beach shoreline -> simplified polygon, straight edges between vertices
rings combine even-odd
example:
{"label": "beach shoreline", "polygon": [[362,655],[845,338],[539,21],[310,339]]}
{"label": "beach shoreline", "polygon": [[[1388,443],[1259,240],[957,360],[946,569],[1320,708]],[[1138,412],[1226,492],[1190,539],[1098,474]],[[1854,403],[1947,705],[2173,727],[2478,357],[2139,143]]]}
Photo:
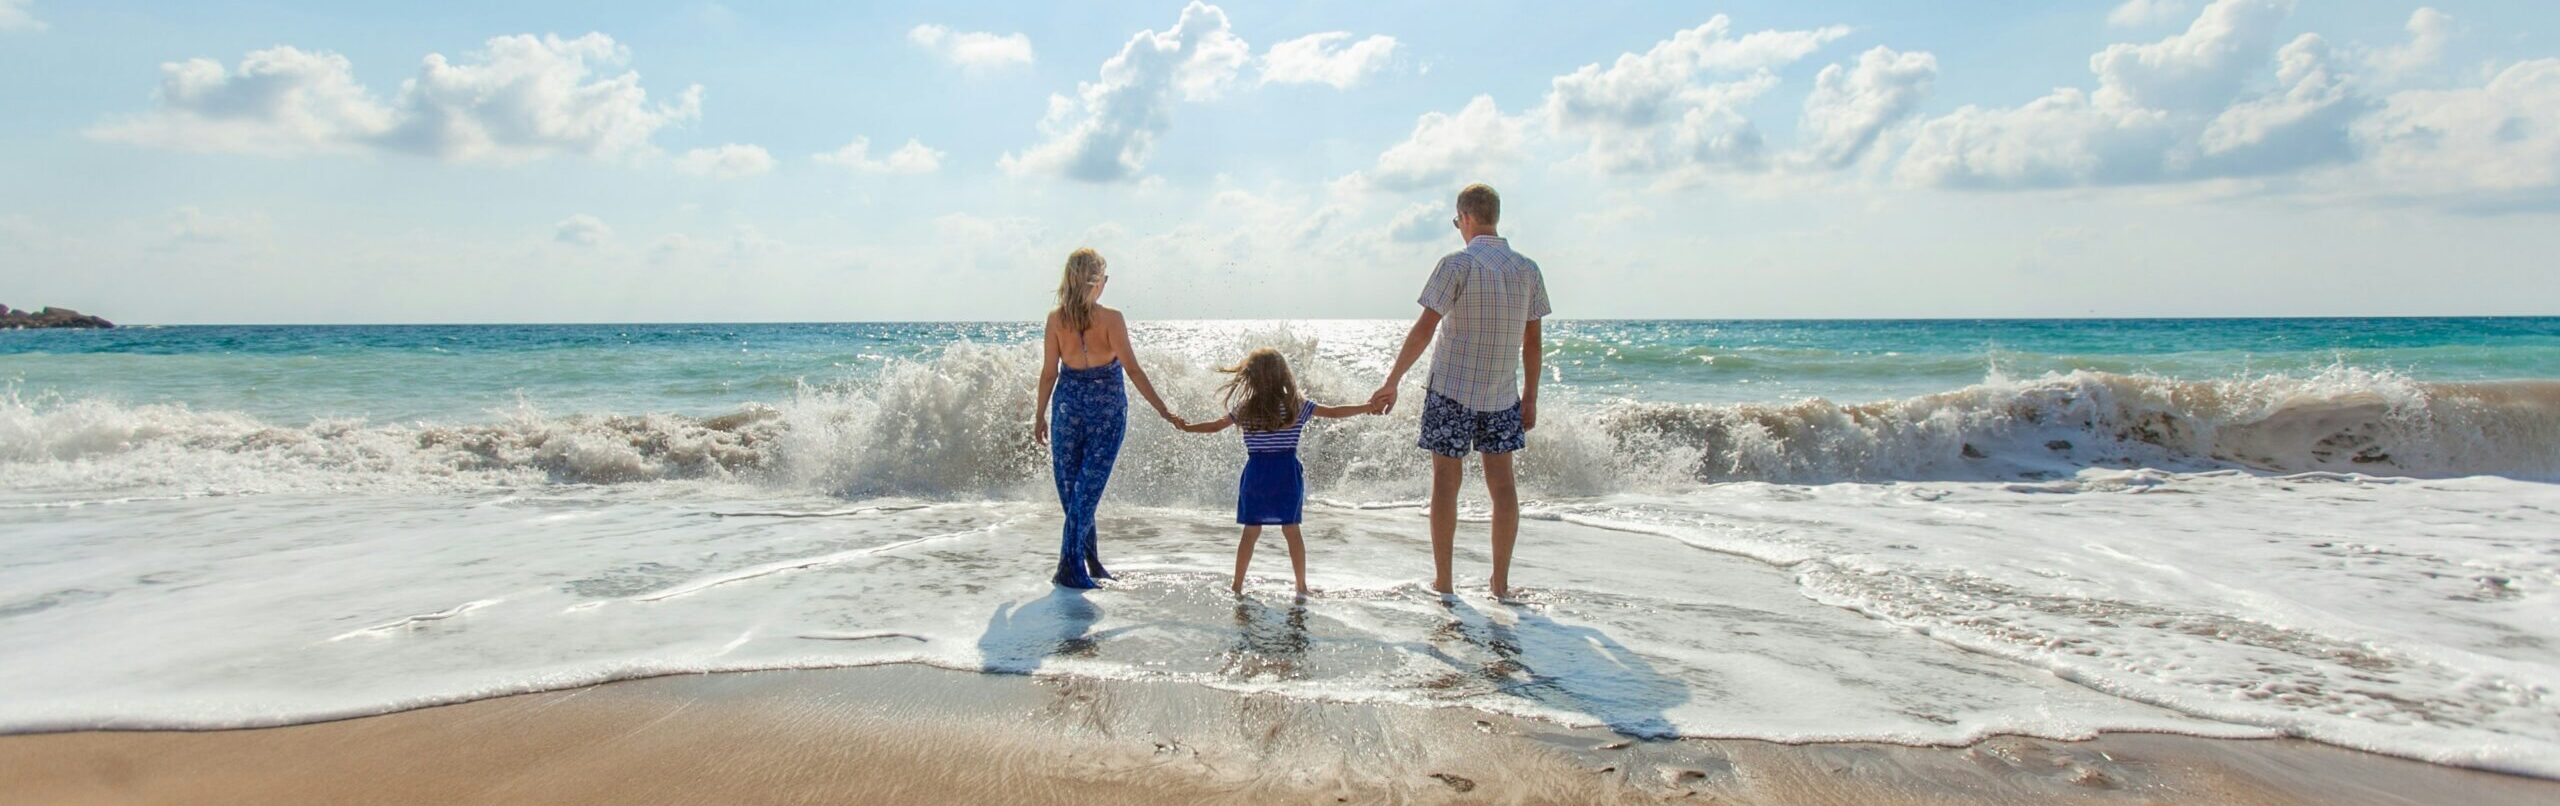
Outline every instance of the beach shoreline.
{"label": "beach shoreline", "polygon": [[664,676],[281,728],[211,731],[108,731],[0,736],[0,787],[36,803],[659,802],[1508,802],[1937,803],[2535,803],[2560,798],[2560,782],[2434,765],[2292,739],[2205,739],[2172,734],[2109,733],[2078,743],[2002,736],[1959,747],[1693,739],[1649,741],[1469,708],[1337,703],[1230,692],[1187,683],[965,673],[907,663],[863,668]]}

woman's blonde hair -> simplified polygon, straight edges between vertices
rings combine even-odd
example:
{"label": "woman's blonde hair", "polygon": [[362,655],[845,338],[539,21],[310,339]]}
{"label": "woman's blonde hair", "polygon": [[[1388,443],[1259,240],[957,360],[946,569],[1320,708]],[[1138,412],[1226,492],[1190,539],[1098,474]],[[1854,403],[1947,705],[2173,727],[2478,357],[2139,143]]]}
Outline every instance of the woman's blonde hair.
{"label": "woman's blonde hair", "polygon": [[1065,324],[1074,332],[1080,334],[1091,327],[1092,319],[1094,287],[1102,277],[1107,264],[1096,250],[1088,247],[1075,250],[1067,257],[1057,294],[1058,304],[1056,309]]}
{"label": "woman's blonde hair", "polygon": [[1240,364],[1219,369],[1232,376],[1220,390],[1238,425],[1248,430],[1266,431],[1284,429],[1296,424],[1304,398],[1284,357],[1276,349],[1265,347],[1252,350]]}

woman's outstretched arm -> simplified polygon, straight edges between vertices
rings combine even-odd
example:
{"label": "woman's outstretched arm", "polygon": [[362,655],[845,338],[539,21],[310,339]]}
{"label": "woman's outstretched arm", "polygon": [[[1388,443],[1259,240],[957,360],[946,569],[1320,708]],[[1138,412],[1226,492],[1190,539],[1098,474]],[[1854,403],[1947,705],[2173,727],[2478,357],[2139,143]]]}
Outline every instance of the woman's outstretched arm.
{"label": "woman's outstretched arm", "polygon": [[1053,311],[1045,324],[1042,338],[1043,352],[1036,392],[1035,417],[1033,427],[1034,439],[1043,446],[1049,443],[1049,431],[1047,417],[1050,402],[1058,372],[1057,369],[1061,356],[1056,334],[1059,318],[1057,313]]}
{"label": "woman's outstretched arm", "polygon": [[1183,431],[1191,433],[1213,433],[1224,430],[1233,424],[1233,419],[1231,415],[1221,417],[1214,421],[1198,423],[1183,423],[1177,422],[1177,428]]}
{"label": "woman's outstretched arm", "polygon": [[1111,339],[1116,343],[1117,351],[1132,383],[1143,397],[1162,418],[1178,426],[1184,424],[1162,400],[1140,363],[1129,337],[1125,315],[1114,310],[1110,320]]}

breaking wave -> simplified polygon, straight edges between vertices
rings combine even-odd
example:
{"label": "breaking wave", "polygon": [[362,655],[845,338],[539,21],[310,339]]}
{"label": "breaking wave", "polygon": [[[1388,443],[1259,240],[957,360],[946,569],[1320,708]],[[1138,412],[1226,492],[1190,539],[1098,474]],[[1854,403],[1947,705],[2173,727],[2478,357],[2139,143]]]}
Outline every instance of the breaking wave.
{"label": "breaking wave", "polygon": [[[2089,467],[2354,472],[2425,477],[2495,475],[2534,480],[2560,479],[2560,381],[2424,383],[2393,372],[2336,366],[2322,372],[2192,380],[2083,370],[2024,379],[1998,377],[1942,393],[1867,403],[1679,404],[1576,398],[1571,387],[1554,387],[1520,469],[1533,495],[1560,496],[1730,481],[1787,482],[2049,478]],[[232,412],[86,398],[0,396],[0,478],[8,488],[152,486],[214,492],[361,487],[470,487],[712,480],[854,497],[1030,497],[1046,493],[1046,458],[1029,431],[1037,357],[1029,348],[958,343],[932,359],[895,363],[874,377],[830,385],[805,385],[788,398],[709,418],[651,413],[553,414],[525,401],[476,423],[378,423],[342,418],[283,425]],[[1420,389],[1412,386],[1395,415],[1330,422],[1309,430],[1305,452],[1311,488],[1320,496],[1356,499],[1408,498],[1422,492],[1426,458],[1412,446]],[[1136,403],[1113,494],[1163,504],[1220,502],[1230,493],[1238,448],[1232,435],[1204,437],[1174,433]],[[1346,402],[1366,397],[1367,386],[1316,360],[1312,341],[1286,345],[1312,398]],[[1155,381],[1178,406],[1201,416],[1214,409],[1215,374],[1159,360]]]}

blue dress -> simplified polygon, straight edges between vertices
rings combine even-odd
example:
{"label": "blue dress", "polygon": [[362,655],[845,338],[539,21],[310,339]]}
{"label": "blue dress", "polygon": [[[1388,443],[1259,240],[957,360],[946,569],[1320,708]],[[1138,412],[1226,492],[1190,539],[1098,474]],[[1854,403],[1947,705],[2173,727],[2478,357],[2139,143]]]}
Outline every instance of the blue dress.
{"label": "blue dress", "polygon": [[1312,401],[1304,403],[1295,422],[1289,428],[1265,431],[1242,429],[1248,456],[1239,484],[1237,522],[1244,525],[1295,525],[1301,522],[1305,496],[1302,466],[1297,455],[1297,447],[1304,426],[1312,416],[1316,407]]}

